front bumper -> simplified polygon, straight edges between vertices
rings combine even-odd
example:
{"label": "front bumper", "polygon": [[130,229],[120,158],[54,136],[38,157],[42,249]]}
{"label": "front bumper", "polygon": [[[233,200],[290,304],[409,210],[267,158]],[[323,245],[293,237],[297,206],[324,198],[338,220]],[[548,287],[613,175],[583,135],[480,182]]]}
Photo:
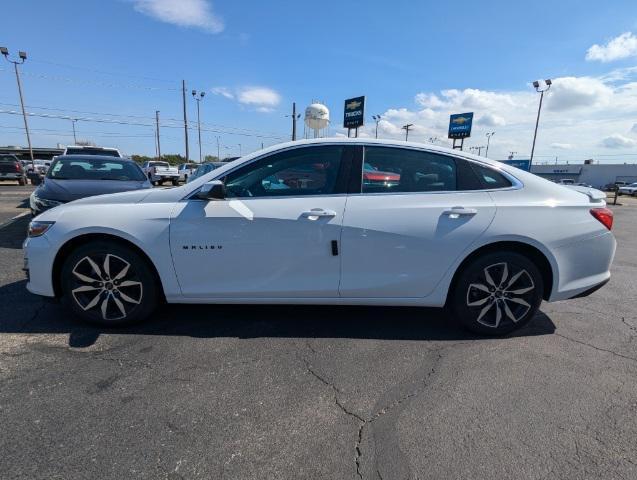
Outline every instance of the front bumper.
{"label": "front bumper", "polygon": [[28,291],[34,294],[49,297],[54,297],[54,291],[52,281],[52,267],[55,254],[50,243],[45,235],[37,237],[31,237],[26,239],[23,244],[24,264],[26,271],[28,283],[26,287]]}

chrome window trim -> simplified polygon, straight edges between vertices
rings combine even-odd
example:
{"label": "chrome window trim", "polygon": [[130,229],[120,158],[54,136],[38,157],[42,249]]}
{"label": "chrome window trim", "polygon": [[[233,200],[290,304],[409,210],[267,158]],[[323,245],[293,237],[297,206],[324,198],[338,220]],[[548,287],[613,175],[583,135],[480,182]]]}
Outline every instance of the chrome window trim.
{"label": "chrome window trim", "polygon": [[[461,193],[491,192],[510,191],[522,189],[524,185],[518,178],[506,171],[493,165],[462,155],[454,154],[450,154],[446,152],[432,151],[427,149],[410,145],[402,145],[369,143],[362,140],[359,142],[343,142],[336,140],[333,142],[321,142],[299,145],[293,145],[263,155],[259,155],[244,163],[242,163],[223,173],[221,177],[212,176],[208,181],[219,179],[231,174],[237,170],[269,156],[292,150],[303,148],[312,148],[318,146],[344,146],[355,145],[363,147],[363,158],[361,164],[361,192],[346,194],[318,195],[296,196],[240,197],[232,197],[232,199],[290,198],[299,198],[329,196],[352,195],[413,195]],[[474,163],[486,168],[494,170],[507,178],[513,185],[509,187],[488,189],[468,190],[437,191],[427,192],[384,192],[366,193],[362,192],[362,180],[365,150],[368,147],[375,147],[390,148],[414,150],[448,157]],[[200,186],[184,197],[179,201],[189,200],[193,198],[200,190],[202,186]],[[205,174],[206,175],[214,172],[214,170]],[[200,201],[206,201],[201,199],[193,199]]]}

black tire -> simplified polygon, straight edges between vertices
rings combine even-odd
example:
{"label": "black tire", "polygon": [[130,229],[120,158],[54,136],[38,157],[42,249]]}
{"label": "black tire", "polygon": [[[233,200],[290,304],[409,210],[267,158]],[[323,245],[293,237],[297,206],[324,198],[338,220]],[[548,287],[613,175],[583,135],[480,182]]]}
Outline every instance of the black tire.
{"label": "black tire", "polygon": [[541,303],[544,285],[540,271],[530,259],[516,252],[496,252],[483,255],[475,259],[465,266],[456,279],[447,306],[453,317],[467,329],[477,334],[498,336],[506,334],[523,327],[533,318]]}
{"label": "black tire", "polygon": [[25,186],[26,184],[26,179],[24,178],[20,178],[18,181],[19,186]]}
{"label": "black tire", "polygon": [[179,180],[177,179],[173,179],[172,181],[172,185],[174,186],[178,186],[179,184]]}
{"label": "black tire", "polygon": [[[61,273],[61,283],[63,295],[63,301],[78,317],[87,322],[104,326],[124,326],[142,321],[151,315],[160,297],[159,288],[151,267],[143,257],[133,250],[116,242],[104,241],[96,241],[85,244],[73,251],[65,260]],[[91,265],[91,261],[96,264],[98,271]]]}

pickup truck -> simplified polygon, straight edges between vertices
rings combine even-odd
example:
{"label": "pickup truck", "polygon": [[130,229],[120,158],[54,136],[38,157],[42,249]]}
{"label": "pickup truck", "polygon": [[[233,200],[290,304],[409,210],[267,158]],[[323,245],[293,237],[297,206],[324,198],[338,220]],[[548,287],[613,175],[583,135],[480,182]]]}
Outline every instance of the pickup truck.
{"label": "pickup truck", "polygon": [[193,163],[185,163],[178,166],[179,177],[180,181],[187,183],[188,182],[188,178],[192,176],[196,169],[197,169],[198,165]]}
{"label": "pickup truck", "polygon": [[171,167],[168,162],[158,161],[147,161],[142,165],[142,169],[153,185],[163,184],[166,181],[171,181],[174,186],[177,186],[179,181],[179,173],[177,167]]}

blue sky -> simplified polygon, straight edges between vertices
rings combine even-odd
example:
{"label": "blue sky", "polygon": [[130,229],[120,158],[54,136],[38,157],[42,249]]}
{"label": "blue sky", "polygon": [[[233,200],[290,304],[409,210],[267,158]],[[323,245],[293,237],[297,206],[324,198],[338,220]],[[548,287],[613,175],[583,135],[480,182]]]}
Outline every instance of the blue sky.
{"label": "blue sky", "polygon": [[[317,98],[332,110],[331,135],[341,135],[343,99],[363,94],[367,97],[367,125],[361,135],[373,134],[371,114],[381,114],[380,137],[400,138],[403,123],[414,123],[413,139],[447,144],[446,125],[450,112],[475,111],[474,134],[466,146],[483,146],[485,132],[496,131],[489,156],[500,159],[515,150],[517,158],[529,155],[538,97],[529,83],[536,78],[557,78],[547,98],[537,149],[540,159],[580,160],[584,158],[637,161],[637,56],[637,1],[561,1],[539,6],[528,2],[493,1],[417,2],[344,1],[305,2],[277,1],[136,0],[24,1],[3,4],[3,24],[0,43],[14,53],[25,49],[30,57],[22,68],[26,103],[32,113],[78,118],[78,138],[119,147],[127,153],[154,154],[152,118],[156,109],[162,112],[162,152],[183,153],[183,133],[177,122],[181,117],[180,81],[185,78],[188,89],[206,90],[202,111],[204,153],[216,154],[216,136],[220,136],[222,155],[243,153],[287,139],[290,129],[289,111],[294,100],[300,110]],[[31,116],[34,146],[72,143],[71,120]],[[0,62],[0,111],[19,111],[17,90],[11,64]],[[21,116],[0,113],[0,144],[25,145]],[[188,95],[189,120],[196,121],[196,106]],[[196,132],[191,130],[191,157],[197,158]]]}

